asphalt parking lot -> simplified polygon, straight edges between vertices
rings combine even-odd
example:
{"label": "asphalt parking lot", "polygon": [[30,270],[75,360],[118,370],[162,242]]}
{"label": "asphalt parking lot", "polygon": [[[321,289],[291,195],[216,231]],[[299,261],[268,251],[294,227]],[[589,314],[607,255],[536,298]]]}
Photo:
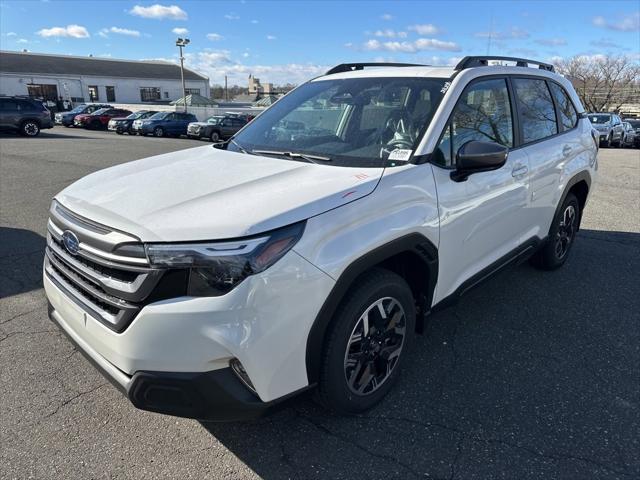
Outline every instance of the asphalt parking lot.
{"label": "asphalt parking lot", "polygon": [[74,348],[47,318],[41,271],[50,197],[70,183],[95,170],[146,156],[204,145],[193,140],[142,138],[57,127],[32,140],[0,133],[0,478],[77,479],[101,478],[324,479],[498,478],[611,479],[640,477],[640,194],[640,150],[601,149],[599,181],[585,213],[581,232],[566,266],[557,272],[540,272],[524,264],[507,271],[466,295],[459,304],[430,318],[394,391],[379,407],[361,417],[346,418],[329,415],[307,398],[297,399],[272,416],[250,423],[209,425],[135,410]]}

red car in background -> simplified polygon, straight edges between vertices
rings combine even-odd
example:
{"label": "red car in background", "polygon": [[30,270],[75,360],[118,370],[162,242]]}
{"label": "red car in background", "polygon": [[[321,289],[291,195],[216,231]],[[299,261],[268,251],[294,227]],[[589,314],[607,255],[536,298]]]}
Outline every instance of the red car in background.
{"label": "red car in background", "polygon": [[107,128],[110,119],[118,117],[125,117],[131,114],[132,112],[125,109],[111,108],[102,108],[90,114],[81,114],[74,117],[74,126],[92,129],[98,129]]}

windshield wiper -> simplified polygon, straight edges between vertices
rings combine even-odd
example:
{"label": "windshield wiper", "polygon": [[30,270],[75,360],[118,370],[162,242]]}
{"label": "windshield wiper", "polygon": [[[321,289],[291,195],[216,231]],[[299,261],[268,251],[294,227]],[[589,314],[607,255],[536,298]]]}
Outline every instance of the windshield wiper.
{"label": "windshield wiper", "polygon": [[241,153],[248,154],[254,154],[254,152],[253,151],[249,151],[239,144],[232,138],[231,138],[227,141],[230,143],[231,143],[237,147],[241,152]]}
{"label": "windshield wiper", "polygon": [[252,153],[256,154],[271,155],[283,156],[291,158],[300,158],[314,164],[318,164],[318,161],[323,162],[329,162],[333,160],[329,157],[319,156],[317,155],[286,151],[257,150],[253,150]]}

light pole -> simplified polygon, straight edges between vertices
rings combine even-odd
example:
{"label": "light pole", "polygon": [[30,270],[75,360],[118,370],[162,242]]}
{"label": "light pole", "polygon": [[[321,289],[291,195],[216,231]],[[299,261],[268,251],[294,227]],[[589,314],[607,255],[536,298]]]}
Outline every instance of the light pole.
{"label": "light pole", "polygon": [[180,54],[181,76],[183,96],[184,111],[187,112],[186,97],[186,92],[184,74],[184,64],[183,47],[186,47],[190,42],[189,38],[182,39],[184,38],[178,38],[175,45],[179,47]]}

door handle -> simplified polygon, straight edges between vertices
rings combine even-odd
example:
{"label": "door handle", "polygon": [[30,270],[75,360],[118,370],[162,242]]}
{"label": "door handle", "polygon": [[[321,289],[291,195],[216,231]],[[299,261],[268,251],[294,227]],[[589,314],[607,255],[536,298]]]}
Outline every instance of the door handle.
{"label": "door handle", "polygon": [[562,153],[564,156],[568,156],[571,152],[572,151],[572,147],[568,145],[565,145],[563,148]]}
{"label": "door handle", "polygon": [[525,165],[517,165],[513,167],[512,172],[512,177],[516,178],[520,178],[528,173],[528,167]]}

